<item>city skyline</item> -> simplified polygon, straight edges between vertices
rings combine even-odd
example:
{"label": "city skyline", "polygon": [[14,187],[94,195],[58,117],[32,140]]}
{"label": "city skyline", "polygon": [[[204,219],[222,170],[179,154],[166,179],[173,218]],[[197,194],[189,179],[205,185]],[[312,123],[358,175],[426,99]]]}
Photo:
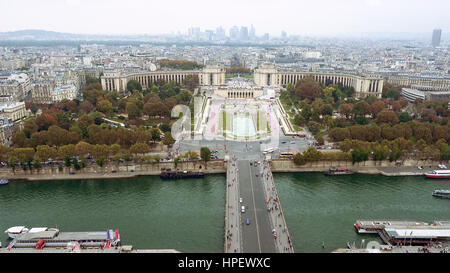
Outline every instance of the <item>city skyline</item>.
{"label": "city skyline", "polygon": [[[225,28],[227,36],[233,26],[247,26],[249,31],[252,24],[256,30],[256,36],[262,36],[267,32],[272,37],[280,37],[283,30],[289,35],[324,36],[371,33],[429,33],[434,29],[442,29],[444,33],[450,26],[445,13],[450,7],[450,2],[437,0],[427,1],[406,1],[402,0],[391,2],[384,0],[372,0],[358,1],[354,0],[338,1],[324,0],[313,2],[281,0],[276,2],[272,1],[229,1],[225,4],[212,4],[204,0],[198,0],[187,3],[177,0],[169,0],[162,3],[150,3],[139,0],[131,0],[125,5],[119,1],[108,1],[100,0],[94,1],[76,0],[56,1],[52,0],[38,1],[13,1],[7,0],[0,3],[0,8],[7,10],[20,9],[22,16],[17,16],[13,13],[6,13],[0,20],[0,32],[6,32],[29,29],[39,29],[51,31],[81,34],[106,34],[119,35],[152,34],[187,34],[189,27],[198,27],[202,30],[214,30],[219,27]],[[374,20],[366,20],[372,16]]]}

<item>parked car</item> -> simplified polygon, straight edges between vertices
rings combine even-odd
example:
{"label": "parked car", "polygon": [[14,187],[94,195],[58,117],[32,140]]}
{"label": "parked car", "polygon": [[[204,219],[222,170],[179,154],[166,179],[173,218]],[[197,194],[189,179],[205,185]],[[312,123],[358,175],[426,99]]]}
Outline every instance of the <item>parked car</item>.
{"label": "parked car", "polygon": [[418,169],[421,170],[423,169],[423,166],[418,166]]}
{"label": "parked car", "polygon": [[441,164],[437,166],[441,169],[447,169],[447,167],[445,165]]}

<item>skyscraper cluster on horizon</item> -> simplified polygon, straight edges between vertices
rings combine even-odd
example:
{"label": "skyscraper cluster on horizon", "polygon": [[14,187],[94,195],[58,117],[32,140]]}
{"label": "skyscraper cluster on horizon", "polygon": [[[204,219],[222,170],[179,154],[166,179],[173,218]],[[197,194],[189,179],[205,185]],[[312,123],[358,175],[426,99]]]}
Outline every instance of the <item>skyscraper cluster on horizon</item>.
{"label": "skyscraper cluster on horizon", "polygon": [[[257,36],[255,27],[252,24],[250,27],[244,26],[234,26],[230,28],[227,36],[225,29],[221,26],[217,27],[215,30],[211,29],[207,29],[203,31],[198,27],[189,27],[187,35],[188,39],[194,41],[218,41],[222,40],[241,41],[245,42],[252,41],[269,41],[270,37],[269,33],[264,33],[263,35]],[[285,31],[281,31],[281,39],[286,40],[288,39],[288,35]]]}

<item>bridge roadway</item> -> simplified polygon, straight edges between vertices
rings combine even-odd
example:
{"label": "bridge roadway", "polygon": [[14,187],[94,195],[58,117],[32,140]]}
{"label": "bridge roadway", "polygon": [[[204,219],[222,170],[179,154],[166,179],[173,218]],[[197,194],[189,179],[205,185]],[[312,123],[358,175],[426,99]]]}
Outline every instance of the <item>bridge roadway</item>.
{"label": "bridge roadway", "polygon": [[[255,165],[255,159],[239,160],[233,157],[228,164],[227,177],[227,189],[225,223],[226,227],[225,238],[225,252],[230,253],[292,253],[293,249],[287,227],[270,170],[268,163],[262,159],[257,159],[260,163]],[[272,235],[273,228],[277,233],[277,239]],[[245,206],[245,212],[241,213],[241,206]],[[250,222],[249,226],[245,223],[248,218]],[[242,197],[242,203],[239,202]]]}
{"label": "bridge roadway", "polygon": [[[241,212],[241,233],[243,249],[242,247],[243,253],[273,253],[277,252],[274,244],[275,239],[272,233],[272,228],[265,200],[264,188],[261,178],[259,169],[252,164],[252,167],[249,160],[239,160],[237,163],[239,171],[239,188],[240,196],[243,200],[241,206],[244,205],[246,209],[244,213]],[[249,219],[250,223],[248,226],[245,219]]]}

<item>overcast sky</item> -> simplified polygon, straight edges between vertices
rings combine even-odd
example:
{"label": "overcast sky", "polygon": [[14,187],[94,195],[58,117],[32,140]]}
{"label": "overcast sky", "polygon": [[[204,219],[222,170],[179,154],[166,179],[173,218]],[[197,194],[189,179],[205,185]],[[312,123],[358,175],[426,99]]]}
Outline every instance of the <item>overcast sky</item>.
{"label": "overcast sky", "polygon": [[189,26],[197,26],[204,30],[223,26],[227,32],[232,25],[243,26],[255,25],[257,35],[269,33],[278,37],[283,29],[289,34],[310,35],[327,35],[341,33],[386,32],[431,33],[433,28],[441,28],[443,32],[450,29],[450,0],[219,0],[56,0],[0,0],[0,32],[28,29],[40,29],[53,31],[86,34],[139,34],[186,33]]}

